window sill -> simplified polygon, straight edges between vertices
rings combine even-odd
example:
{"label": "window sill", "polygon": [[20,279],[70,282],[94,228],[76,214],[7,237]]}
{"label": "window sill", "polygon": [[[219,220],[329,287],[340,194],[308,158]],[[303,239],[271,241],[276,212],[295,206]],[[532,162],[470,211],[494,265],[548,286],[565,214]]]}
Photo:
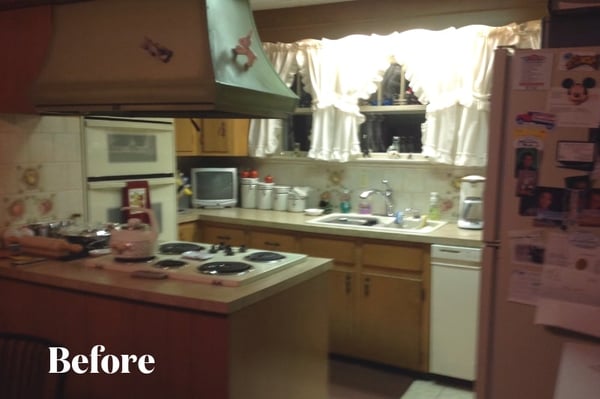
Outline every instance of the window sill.
{"label": "window sill", "polygon": [[[421,154],[400,153],[395,156],[391,156],[386,153],[371,153],[369,157],[361,157],[343,163],[346,164],[383,164],[406,165],[435,165],[428,158]],[[276,155],[258,159],[268,159],[304,163],[312,162],[339,163],[334,161],[328,161],[316,160],[308,157],[306,152],[301,152],[295,153],[292,151],[286,151]]]}

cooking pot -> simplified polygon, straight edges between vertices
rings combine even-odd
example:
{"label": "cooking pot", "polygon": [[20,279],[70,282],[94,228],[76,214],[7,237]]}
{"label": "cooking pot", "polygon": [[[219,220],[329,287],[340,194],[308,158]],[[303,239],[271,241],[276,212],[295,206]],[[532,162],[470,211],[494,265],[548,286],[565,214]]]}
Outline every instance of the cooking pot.
{"label": "cooking pot", "polygon": [[108,245],[111,234],[114,228],[114,224],[108,224],[92,227],[85,227],[78,225],[74,225],[66,226],[58,230],[57,236],[63,238],[72,243],[82,245],[85,251],[106,248]]}
{"label": "cooking pot", "polygon": [[151,209],[132,207],[123,207],[122,210],[129,210],[130,214],[141,213],[145,213],[149,215],[150,225],[144,223],[138,218],[133,217],[129,219],[126,224],[120,225],[112,232],[109,243],[112,252],[115,259],[124,260],[138,260],[150,258],[154,256],[158,234],[157,225],[154,213]]}
{"label": "cooking pot", "polygon": [[91,250],[104,248],[108,247],[108,243],[114,224],[109,223],[92,226],[88,226],[75,223],[72,218],[68,220],[45,222],[40,222],[27,225],[27,228],[31,230],[34,235],[39,236],[64,239],[71,243],[81,245],[86,253]]}

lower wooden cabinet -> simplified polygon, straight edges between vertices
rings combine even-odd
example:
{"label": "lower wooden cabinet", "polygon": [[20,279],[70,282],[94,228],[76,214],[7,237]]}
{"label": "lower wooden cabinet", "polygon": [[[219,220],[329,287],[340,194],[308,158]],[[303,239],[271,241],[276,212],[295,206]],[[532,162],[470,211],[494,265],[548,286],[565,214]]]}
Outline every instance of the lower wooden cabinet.
{"label": "lower wooden cabinet", "polygon": [[193,242],[198,242],[198,235],[197,226],[196,222],[188,222],[184,223],[180,223],[178,226],[178,239],[182,241]]}
{"label": "lower wooden cabinet", "polygon": [[222,243],[226,245],[239,246],[244,245],[248,245],[246,238],[246,233],[244,229],[228,225],[223,225],[203,224],[199,232],[200,241],[209,244],[218,244]]}
{"label": "lower wooden cabinet", "polygon": [[300,251],[312,256],[329,257],[334,259],[334,267],[329,273],[330,352],[419,371],[428,371],[428,290],[429,278],[427,265],[428,259],[428,246],[405,244],[393,241],[333,239],[327,236],[322,237],[300,237]]}
{"label": "lower wooden cabinet", "polygon": [[360,277],[356,315],[357,353],[358,357],[380,362],[408,369],[425,371],[421,354],[422,350],[421,346],[423,330],[422,310],[423,306],[422,291],[422,280],[405,278],[392,274],[360,273]]}
{"label": "lower wooden cabinet", "polygon": [[251,248],[279,251],[304,253],[310,256],[333,259],[333,268],[328,272],[329,352],[427,373],[429,346],[429,245],[328,235],[317,235],[274,229],[257,229],[244,225],[207,223],[203,221],[199,226],[200,241],[208,243],[227,243],[231,245],[245,245]]}
{"label": "lower wooden cabinet", "polygon": [[358,341],[354,326],[355,322],[354,317],[356,305],[357,280],[354,272],[334,269],[329,271],[329,295],[328,299],[329,315],[329,352],[337,354],[358,357],[358,353],[356,349],[358,345]]}
{"label": "lower wooden cabinet", "polygon": [[280,232],[250,231],[249,247],[251,248],[262,249],[271,251],[294,252],[298,252],[295,235],[289,234],[285,234]]}

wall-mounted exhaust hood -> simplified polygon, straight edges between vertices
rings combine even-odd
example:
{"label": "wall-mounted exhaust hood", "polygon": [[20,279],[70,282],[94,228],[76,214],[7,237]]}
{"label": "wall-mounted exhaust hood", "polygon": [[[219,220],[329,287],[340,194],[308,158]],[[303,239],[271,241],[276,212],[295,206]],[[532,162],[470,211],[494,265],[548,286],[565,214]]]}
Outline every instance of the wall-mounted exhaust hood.
{"label": "wall-mounted exhaust hood", "polygon": [[46,63],[32,90],[32,98],[37,110],[45,114],[113,115],[127,116],[284,118],[296,108],[297,97],[281,80],[264,54],[248,0],[94,0],[85,2],[53,6],[53,37]]}

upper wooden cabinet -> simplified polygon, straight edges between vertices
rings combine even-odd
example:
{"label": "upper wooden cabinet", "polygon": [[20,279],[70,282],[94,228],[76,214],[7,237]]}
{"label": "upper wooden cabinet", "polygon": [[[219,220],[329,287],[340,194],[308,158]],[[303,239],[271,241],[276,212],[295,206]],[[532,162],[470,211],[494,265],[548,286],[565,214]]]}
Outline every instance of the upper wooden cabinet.
{"label": "upper wooden cabinet", "polygon": [[29,97],[31,86],[41,69],[49,47],[52,33],[51,6],[40,6],[13,10],[0,11],[0,36],[2,40],[2,74],[0,74],[0,113],[34,113],[35,111]]}
{"label": "upper wooden cabinet", "polygon": [[176,143],[176,151],[178,156],[248,156],[248,139],[249,119],[209,119],[187,118],[187,119],[175,119]]}

